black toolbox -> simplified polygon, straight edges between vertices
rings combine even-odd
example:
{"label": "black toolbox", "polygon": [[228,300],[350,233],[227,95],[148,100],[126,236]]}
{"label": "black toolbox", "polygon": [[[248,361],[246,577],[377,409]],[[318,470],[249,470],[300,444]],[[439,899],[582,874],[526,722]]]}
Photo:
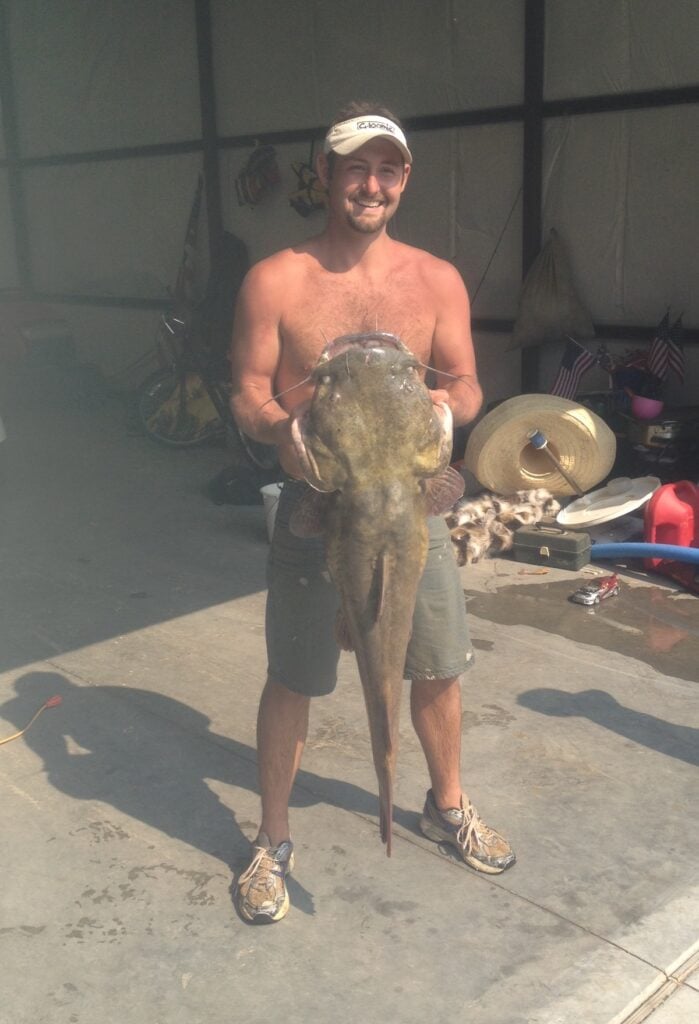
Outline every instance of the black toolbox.
{"label": "black toolbox", "polygon": [[545,519],[530,527],[521,527],[514,532],[513,553],[516,560],[527,563],[571,570],[578,570],[589,562],[591,545],[590,536],[583,532],[566,530],[551,519]]}

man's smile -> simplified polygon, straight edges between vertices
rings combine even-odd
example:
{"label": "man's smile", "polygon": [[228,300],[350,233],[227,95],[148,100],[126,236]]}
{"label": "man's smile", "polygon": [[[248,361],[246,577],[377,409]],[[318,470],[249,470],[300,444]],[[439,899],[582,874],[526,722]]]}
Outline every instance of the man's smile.
{"label": "man's smile", "polygon": [[363,197],[355,197],[353,200],[354,203],[366,209],[374,209],[382,207],[384,204],[383,200],[379,199],[371,199]]}

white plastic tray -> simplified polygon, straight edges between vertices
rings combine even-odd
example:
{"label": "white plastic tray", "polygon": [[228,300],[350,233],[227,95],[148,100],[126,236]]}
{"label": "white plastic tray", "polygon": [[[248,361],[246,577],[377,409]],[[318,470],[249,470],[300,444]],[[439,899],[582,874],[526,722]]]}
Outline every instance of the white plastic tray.
{"label": "white plastic tray", "polygon": [[643,505],[662,484],[658,477],[648,476],[636,478],[620,477],[609,481],[607,485],[576,500],[560,511],[557,516],[557,521],[560,525],[573,529],[579,529],[607,522],[629,513]]}

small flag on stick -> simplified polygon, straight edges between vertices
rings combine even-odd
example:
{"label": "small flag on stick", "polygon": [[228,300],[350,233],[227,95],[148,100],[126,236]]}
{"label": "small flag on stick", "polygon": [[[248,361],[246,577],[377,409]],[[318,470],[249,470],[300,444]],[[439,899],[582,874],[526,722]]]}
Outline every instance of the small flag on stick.
{"label": "small flag on stick", "polygon": [[667,375],[669,356],[669,338],[670,330],[668,309],[659,324],[648,353],[647,365],[648,371],[661,381],[665,380]]}
{"label": "small flag on stick", "polygon": [[595,364],[596,358],[592,353],[574,339],[568,335],[568,343],[564,352],[558,372],[550,393],[556,396],[572,400],[576,395],[581,377]]}
{"label": "small flag on stick", "polygon": [[668,366],[678,377],[680,381],[684,381],[684,354],[682,344],[682,315],[680,315],[670,328],[668,342]]}

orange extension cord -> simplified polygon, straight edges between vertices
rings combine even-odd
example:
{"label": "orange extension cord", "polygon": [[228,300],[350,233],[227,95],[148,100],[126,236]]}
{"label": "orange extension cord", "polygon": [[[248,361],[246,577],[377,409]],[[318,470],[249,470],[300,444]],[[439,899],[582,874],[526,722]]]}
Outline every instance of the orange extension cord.
{"label": "orange extension cord", "polygon": [[25,728],[3,739],[0,739],[0,745],[8,743],[22,736],[45,709],[57,706],[62,703],[62,698],[59,694],[47,699],[34,715]]}

